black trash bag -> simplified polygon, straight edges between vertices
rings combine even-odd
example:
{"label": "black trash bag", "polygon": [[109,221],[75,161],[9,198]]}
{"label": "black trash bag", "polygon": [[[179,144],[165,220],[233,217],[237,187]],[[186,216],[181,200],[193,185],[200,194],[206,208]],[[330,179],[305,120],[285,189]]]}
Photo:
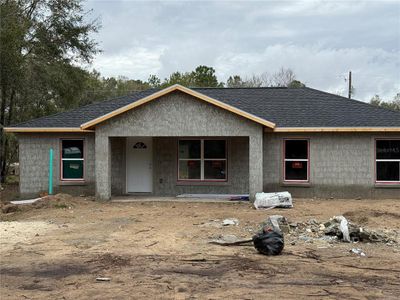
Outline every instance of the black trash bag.
{"label": "black trash bag", "polygon": [[263,231],[252,237],[254,246],[259,253],[266,255],[279,255],[282,251],[284,247],[284,239],[282,234],[278,232],[274,231]]}

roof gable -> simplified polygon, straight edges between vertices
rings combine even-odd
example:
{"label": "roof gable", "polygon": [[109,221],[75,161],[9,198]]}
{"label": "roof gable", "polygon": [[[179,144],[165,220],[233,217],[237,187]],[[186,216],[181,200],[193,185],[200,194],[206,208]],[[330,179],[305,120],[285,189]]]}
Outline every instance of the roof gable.
{"label": "roof gable", "polygon": [[92,120],[81,125],[80,127],[83,131],[89,129],[98,124],[123,113],[136,108],[149,102],[176,91],[179,91],[192,96],[199,100],[204,101],[211,104],[226,110],[250,120],[265,126],[269,128],[274,128],[275,124],[269,121],[254,115],[238,108],[225,103],[196,91],[192,89],[187,88],[177,84],[156,92],[141,99],[126,105],[122,107]]}

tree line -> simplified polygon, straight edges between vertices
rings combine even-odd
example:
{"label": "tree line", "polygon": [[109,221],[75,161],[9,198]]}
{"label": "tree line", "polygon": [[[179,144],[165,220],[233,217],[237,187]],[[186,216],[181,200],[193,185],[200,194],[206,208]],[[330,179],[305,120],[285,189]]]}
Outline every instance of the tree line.
{"label": "tree line", "polygon": [[[96,70],[89,71],[84,67],[91,63],[95,55],[101,52],[96,41],[91,38],[92,34],[98,31],[100,27],[98,20],[87,20],[88,13],[84,10],[81,0],[0,0],[0,147],[0,181],[4,182],[9,163],[17,160],[18,151],[15,137],[4,133],[4,127],[42,116],[71,109],[80,106],[150,88],[163,88],[175,84],[179,84],[190,87],[220,87],[233,88],[256,87],[279,87],[300,88],[306,86],[297,79],[295,73],[290,69],[282,67],[278,72],[242,77],[236,74],[229,77],[226,82],[219,81],[214,68],[202,65],[189,72],[174,72],[164,79],[151,74],[146,81],[131,79],[122,76],[114,77],[104,77]],[[372,104],[383,106],[388,105],[376,97]],[[398,98],[397,106],[391,107],[399,109]]]}
{"label": "tree line", "polygon": [[11,135],[4,134],[3,127],[37,117],[76,107],[83,102],[85,97],[84,90],[92,81],[90,74],[78,65],[90,62],[95,54],[99,52],[97,43],[88,35],[98,30],[99,26],[97,20],[86,22],[82,2],[77,0],[0,0],[0,146],[0,180],[4,183],[8,163],[16,160],[17,151],[15,137]]}
{"label": "tree line", "polygon": [[386,101],[384,100],[378,95],[373,96],[370,101],[370,104],[381,107],[394,110],[400,111],[400,93],[397,93],[392,100]]}

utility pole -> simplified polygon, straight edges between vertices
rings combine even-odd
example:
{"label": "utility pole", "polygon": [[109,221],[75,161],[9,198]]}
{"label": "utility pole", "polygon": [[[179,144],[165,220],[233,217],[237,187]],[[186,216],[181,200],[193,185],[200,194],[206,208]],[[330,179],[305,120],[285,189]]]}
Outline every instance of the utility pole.
{"label": "utility pole", "polygon": [[352,91],[352,73],[353,72],[349,71],[349,78],[348,83],[349,81],[348,92],[348,98],[351,99]]}

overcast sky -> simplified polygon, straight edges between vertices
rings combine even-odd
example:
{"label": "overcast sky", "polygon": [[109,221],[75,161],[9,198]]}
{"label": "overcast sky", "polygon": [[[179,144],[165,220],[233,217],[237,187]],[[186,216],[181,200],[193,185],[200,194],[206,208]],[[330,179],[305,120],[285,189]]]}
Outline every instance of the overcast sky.
{"label": "overcast sky", "polygon": [[95,58],[92,66],[106,76],[123,75],[133,79],[147,80],[150,73],[163,78],[175,71],[190,71],[200,64],[215,67],[219,81],[225,81],[231,75],[237,74],[243,77],[266,72],[273,73],[281,67],[291,68],[300,80],[308,86],[327,91],[347,95],[347,85],[345,79],[350,69],[353,74],[353,81],[356,92],[354,98],[367,101],[376,94],[389,101],[400,91],[400,1],[258,1],[165,1],[161,2],[141,1],[97,1],[86,1],[86,9],[93,9],[91,17],[99,17],[102,27],[99,33],[94,35],[104,52]]}

